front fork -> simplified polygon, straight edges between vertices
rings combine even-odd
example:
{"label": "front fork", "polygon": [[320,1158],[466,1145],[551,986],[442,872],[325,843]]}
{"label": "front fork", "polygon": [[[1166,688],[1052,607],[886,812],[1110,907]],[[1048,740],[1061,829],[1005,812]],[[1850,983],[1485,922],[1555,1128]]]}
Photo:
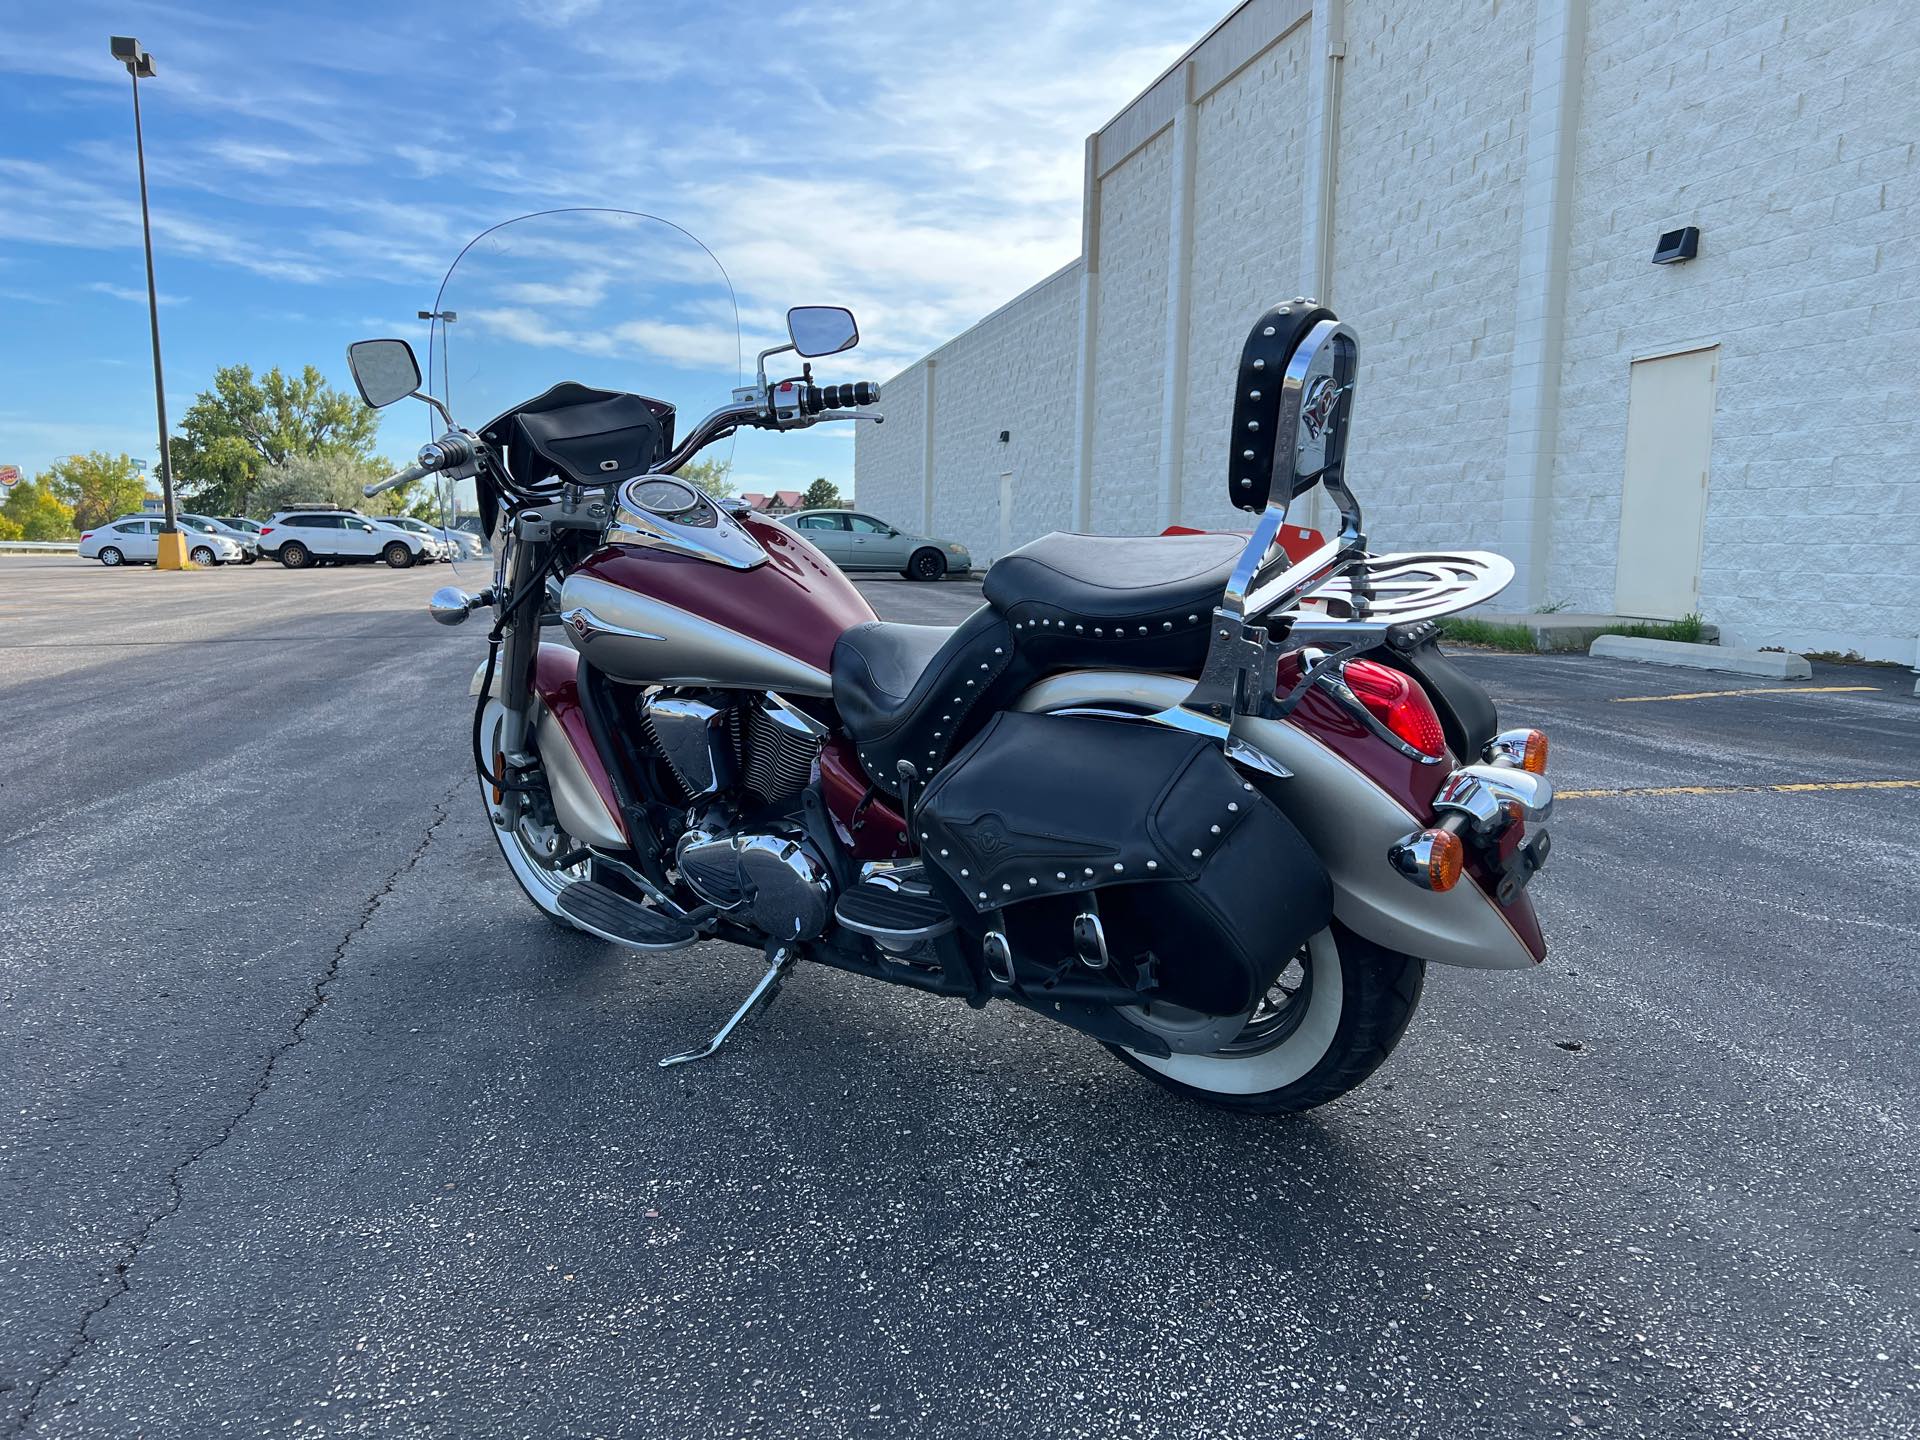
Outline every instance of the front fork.
{"label": "front fork", "polygon": [[[501,634],[496,691],[503,718],[488,765],[494,774],[517,778],[537,763],[529,745],[533,727],[534,678],[545,595],[529,593],[545,573],[548,542],[544,520],[528,526],[524,515],[510,518],[503,530],[500,547],[502,556],[495,578],[497,618]],[[525,791],[502,787],[496,807],[503,829],[517,828],[526,810]]]}

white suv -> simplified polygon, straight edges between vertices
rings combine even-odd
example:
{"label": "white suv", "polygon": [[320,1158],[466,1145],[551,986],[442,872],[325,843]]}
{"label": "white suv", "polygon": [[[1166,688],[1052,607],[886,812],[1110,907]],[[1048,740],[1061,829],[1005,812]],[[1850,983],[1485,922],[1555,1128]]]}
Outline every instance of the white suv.
{"label": "white suv", "polygon": [[259,542],[262,554],[278,559],[286,568],[299,569],[317,563],[350,563],[383,559],[391,568],[406,568],[427,556],[426,537],[380,524],[354,510],[298,510],[277,512],[262,525]]}

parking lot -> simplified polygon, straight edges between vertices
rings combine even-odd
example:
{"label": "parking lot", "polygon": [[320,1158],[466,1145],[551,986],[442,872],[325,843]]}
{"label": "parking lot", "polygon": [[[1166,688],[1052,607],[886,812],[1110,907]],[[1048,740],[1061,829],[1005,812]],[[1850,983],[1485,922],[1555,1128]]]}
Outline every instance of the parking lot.
{"label": "parking lot", "polygon": [[[446,569],[106,571],[68,559],[0,557],[0,686],[11,765],[0,776],[0,1049],[9,1079],[0,1138],[0,1435],[1061,1436],[1898,1435],[1920,1433],[1920,987],[1920,705],[1906,671],[1822,665],[1799,687],[1572,657],[1467,655],[1509,719],[1548,729],[1560,793],[1553,863],[1535,883],[1552,954],[1532,973],[1429,972],[1425,1001],[1396,1057],[1353,1097],[1295,1121],[1250,1121],[1181,1104],[1069,1031],[811,969],[715,1060],[665,1072],[654,1061],[706,1036],[759,974],[756,954],[723,946],[641,957],[551,927],[513,887],[487,834],[469,769],[467,684],[484,632],[430,625],[421,604]],[[862,585],[885,617],[950,621],[978,602],[977,583]]]}

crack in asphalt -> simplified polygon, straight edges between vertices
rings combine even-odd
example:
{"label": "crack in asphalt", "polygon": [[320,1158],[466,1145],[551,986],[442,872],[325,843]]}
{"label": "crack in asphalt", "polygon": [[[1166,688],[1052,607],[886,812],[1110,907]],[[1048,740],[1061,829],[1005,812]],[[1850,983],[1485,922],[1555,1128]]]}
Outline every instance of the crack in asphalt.
{"label": "crack in asphalt", "polygon": [[312,997],[283,1040],[270,1051],[250,1092],[216,1137],[175,1164],[167,1174],[168,1197],[163,1205],[143,1222],[125,1244],[111,1270],[112,1284],[84,1311],[65,1352],[29,1386],[21,1408],[0,1435],[22,1435],[33,1423],[42,1395],[94,1341],[93,1322],[131,1288],[130,1272],[158,1225],[179,1211],[184,1200],[183,1180],[188,1171],[219,1149],[232,1137],[270,1087],[279,1062],[304,1039],[307,1025],[321,1012],[340,973],[347,952],[400,880],[415,868],[426,853],[441,825],[446,821],[464,781],[435,804],[433,817],[413,850],[376,888],[336,945],[319,975],[311,983]]}

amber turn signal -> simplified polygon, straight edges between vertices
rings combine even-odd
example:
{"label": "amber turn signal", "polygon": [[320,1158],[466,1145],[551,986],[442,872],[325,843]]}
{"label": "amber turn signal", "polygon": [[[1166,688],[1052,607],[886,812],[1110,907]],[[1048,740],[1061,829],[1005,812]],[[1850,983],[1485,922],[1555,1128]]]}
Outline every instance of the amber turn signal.
{"label": "amber turn signal", "polygon": [[1532,774],[1543,774],[1548,766],[1548,737],[1538,729],[1525,728],[1503,731],[1488,745],[1486,753],[1488,760],[1514,766]]}
{"label": "amber turn signal", "polygon": [[1433,891],[1448,891],[1457,884],[1463,872],[1464,846],[1459,837],[1450,830],[1434,828],[1416,832],[1395,843],[1389,852],[1389,861],[1399,873],[1421,887]]}
{"label": "amber turn signal", "polygon": [[1547,735],[1536,729],[1528,732],[1522,756],[1521,768],[1529,773],[1540,774],[1546,772],[1549,746]]}

